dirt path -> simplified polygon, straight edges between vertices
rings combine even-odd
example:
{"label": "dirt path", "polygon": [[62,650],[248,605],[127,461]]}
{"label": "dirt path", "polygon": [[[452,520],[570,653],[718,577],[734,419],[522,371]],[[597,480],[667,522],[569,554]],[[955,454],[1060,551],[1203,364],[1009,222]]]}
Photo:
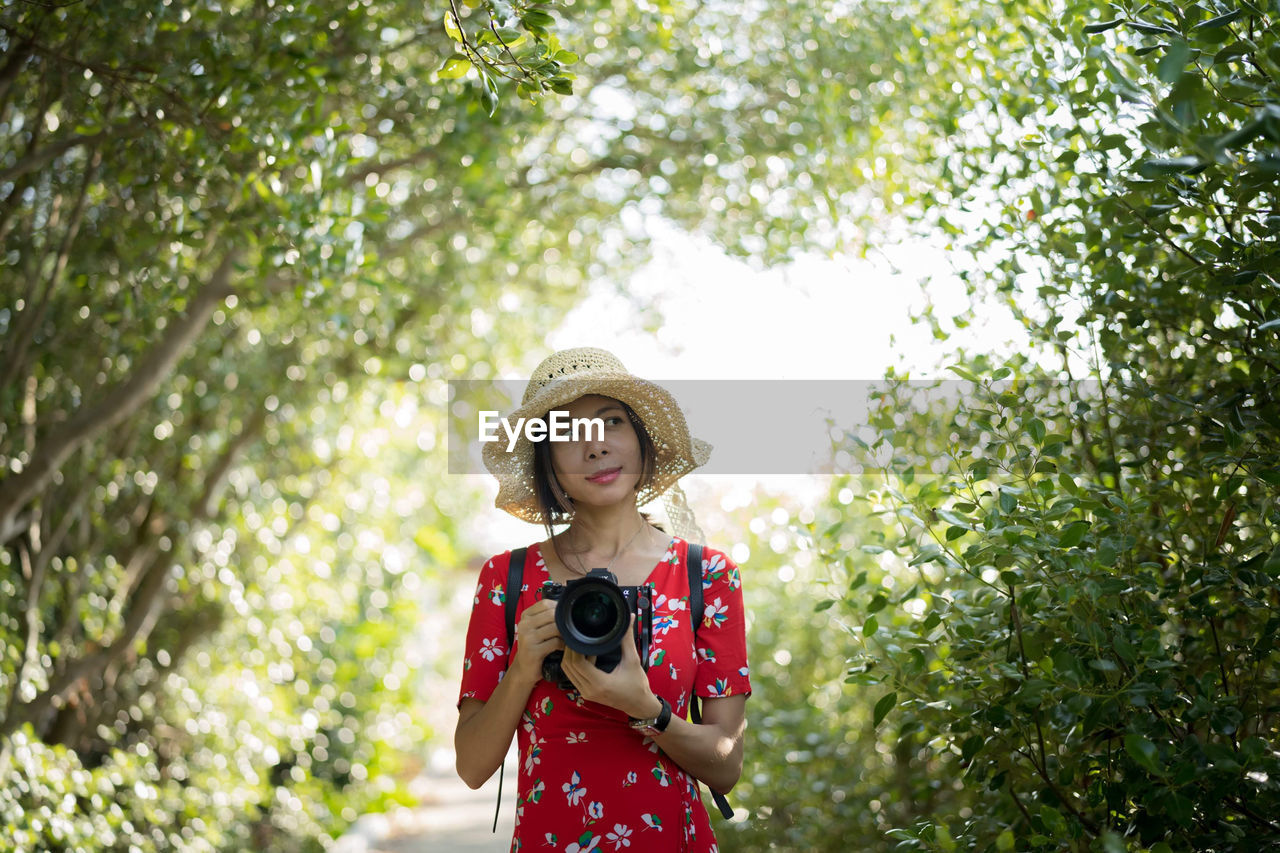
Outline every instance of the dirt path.
{"label": "dirt path", "polygon": [[333,848],[333,853],[508,853],[514,816],[515,766],[508,762],[503,785],[503,800],[496,834],[492,831],[498,784],[497,774],[479,790],[473,792],[449,769],[428,770],[421,780],[422,802],[418,807],[381,815],[363,815]]}

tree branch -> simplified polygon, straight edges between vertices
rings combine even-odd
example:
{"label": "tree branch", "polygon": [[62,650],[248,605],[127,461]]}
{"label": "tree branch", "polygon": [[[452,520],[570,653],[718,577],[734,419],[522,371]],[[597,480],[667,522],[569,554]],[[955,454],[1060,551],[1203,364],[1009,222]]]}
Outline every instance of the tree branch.
{"label": "tree branch", "polygon": [[227,251],[217,269],[190,301],[185,315],[171,324],[161,339],[141,361],[134,373],[100,399],[83,407],[45,441],[22,471],[0,482],[0,532],[10,529],[12,521],[58,470],[73,451],[128,416],[152,396],[197,339],[222,301],[235,291],[230,280],[239,251],[234,249]]}
{"label": "tree branch", "polygon": [[26,353],[42,322],[52,296],[69,262],[71,249],[77,236],[82,222],[90,187],[101,160],[101,153],[95,146],[91,151],[78,197],[70,217],[55,259],[54,267],[49,276],[38,304],[25,304],[16,330],[13,348],[9,350],[4,369],[0,377],[0,388],[8,386],[25,366]]}

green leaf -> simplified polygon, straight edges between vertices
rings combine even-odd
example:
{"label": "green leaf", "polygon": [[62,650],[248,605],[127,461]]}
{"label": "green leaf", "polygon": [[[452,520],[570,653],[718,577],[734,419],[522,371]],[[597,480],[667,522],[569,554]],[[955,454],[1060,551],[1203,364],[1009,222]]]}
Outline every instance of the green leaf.
{"label": "green leaf", "polygon": [[471,61],[462,57],[453,56],[446,60],[442,67],[437,72],[437,76],[442,79],[458,79],[465,75],[472,67]]}
{"label": "green leaf", "polygon": [[1146,177],[1157,177],[1185,173],[1201,167],[1205,164],[1197,156],[1184,156],[1176,158],[1153,158],[1143,161],[1138,168],[1139,173]]}
{"label": "green leaf", "polygon": [[1082,541],[1085,535],[1091,527],[1091,523],[1087,521],[1075,521],[1065,527],[1059,538],[1059,546],[1063,548],[1069,548],[1074,547]]}
{"label": "green leaf", "polygon": [[878,727],[885,717],[895,706],[897,702],[897,697],[896,692],[891,692],[880,699],[875,705],[873,715],[873,727]]}
{"label": "green leaf", "polygon": [[545,12],[536,10],[527,12],[521,20],[526,27],[546,29],[556,24],[553,16]]}
{"label": "green leaf", "polygon": [[1237,9],[1232,11],[1207,20],[1196,25],[1193,30],[1207,30],[1222,27],[1227,25],[1242,17],[1246,12],[1242,9]]}
{"label": "green leaf", "polygon": [[828,599],[820,602],[814,607],[814,612],[822,612],[830,608],[837,603],[835,599]]}
{"label": "green leaf", "polygon": [[445,12],[444,21],[444,27],[447,35],[456,42],[461,43],[464,41],[462,32],[451,10]]}
{"label": "green leaf", "polygon": [[1270,554],[1262,567],[1262,571],[1273,577],[1280,576],[1280,546],[1277,546]]}
{"label": "green leaf", "polygon": [[1006,513],[1014,511],[1017,505],[1017,497],[1012,492],[1001,489],[999,497],[999,505],[1002,511]]}
{"label": "green leaf", "polygon": [[1110,21],[1086,25],[1083,29],[1084,34],[1095,34],[1107,31],[1115,28],[1124,23],[1124,19],[1115,19]]}
{"label": "green leaf", "polygon": [[941,555],[941,549],[935,544],[928,544],[922,548],[914,558],[908,564],[908,566],[914,566],[938,559]]}
{"label": "green leaf", "polygon": [[1158,763],[1158,750],[1156,746],[1142,735],[1135,733],[1127,733],[1124,738],[1124,744],[1125,750],[1138,765],[1152,774],[1160,775],[1162,771]]}
{"label": "green leaf", "polygon": [[1157,65],[1157,76],[1163,83],[1172,84],[1179,78],[1191,54],[1191,48],[1184,41],[1177,41],[1169,44],[1163,57]]}

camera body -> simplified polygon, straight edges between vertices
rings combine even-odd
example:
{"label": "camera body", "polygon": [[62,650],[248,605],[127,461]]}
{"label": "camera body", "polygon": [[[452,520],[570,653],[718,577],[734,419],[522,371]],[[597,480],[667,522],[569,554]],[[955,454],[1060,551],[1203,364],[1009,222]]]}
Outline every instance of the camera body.
{"label": "camera body", "polygon": [[[555,619],[557,628],[567,647],[586,656],[596,656],[595,667],[606,672],[613,671],[621,661],[622,643],[630,635],[637,648],[642,665],[647,669],[653,637],[653,610],[654,586],[650,582],[640,586],[619,586],[614,575],[606,569],[593,569],[584,576],[561,584],[547,580],[541,588],[542,598],[557,601]],[[543,677],[569,691],[574,687],[562,670],[563,653],[555,650],[543,660]],[[636,618],[632,630],[632,615]]]}

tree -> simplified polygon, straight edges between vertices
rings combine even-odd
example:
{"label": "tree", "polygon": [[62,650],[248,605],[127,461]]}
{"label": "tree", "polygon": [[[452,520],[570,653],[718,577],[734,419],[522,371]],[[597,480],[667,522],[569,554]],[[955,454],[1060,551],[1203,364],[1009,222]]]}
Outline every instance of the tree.
{"label": "tree", "polygon": [[[949,157],[955,176],[988,176],[977,191],[953,185],[956,197],[998,211],[984,229],[961,228],[963,209],[946,213],[952,230],[975,254],[974,291],[1002,293],[1021,313],[1043,351],[996,365],[980,354],[961,355],[962,387],[918,386],[894,376],[880,393],[870,434],[850,436],[844,445],[882,476],[867,494],[865,508],[897,526],[867,548],[878,553],[868,581],[843,597],[854,620],[852,674],[862,684],[879,685],[876,717],[919,740],[929,771],[956,780],[957,806],[898,826],[889,835],[909,849],[1264,849],[1278,838],[1275,752],[1280,677],[1272,650],[1276,629],[1278,430],[1274,229],[1269,229],[1279,135],[1271,121],[1278,70],[1274,11],[1249,4],[1122,5],[1099,17],[1093,4],[1017,4],[1021,23],[990,57],[1040,70],[1014,81],[994,62],[975,85],[1000,94],[988,114],[993,124],[1019,133],[975,137]],[[1062,369],[1046,368],[1047,356],[1061,356]]]}
{"label": "tree", "polygon": [[[804,246],[855,242],[859,235],[832,222],[872,212],[868,181],[892,186],[899,174],[871,156],[896,128],[856,101],[853,123],[844,98],[872,89],[879,76],[846,59],[890,43],[909,26],[886,5],[870,4],[866,29],[809,6],[669,5],[639,16],[626,5],[441,7],[430,14],[402,1],[172,3],[13,4],[0,13],[0,277],[0,546],[0,644],[0,769],[5,777],[0,812],[20,845],[313,849],[360,809],[397,794],[355,785],[413,723],[384,716],[405,680],[367,659],[413,618],[393,603],[453,552],[448,537],[468,498],[449,494],[374,514],[386,542],[419,541],[411,573],[390,572],[357,533],[372,521],[346,495],[387,492],[357,451],[384,401],[410,397],[455,371],[483,378],[531,347],[588,278],[620,274],[643,255],[642,217],[658,214],[707,231],[733,249],[768,261]],[[433,399],[423,431],[437,436],[445,399]],[[420,525],[393,522],[399,511],[421,513]]]}

